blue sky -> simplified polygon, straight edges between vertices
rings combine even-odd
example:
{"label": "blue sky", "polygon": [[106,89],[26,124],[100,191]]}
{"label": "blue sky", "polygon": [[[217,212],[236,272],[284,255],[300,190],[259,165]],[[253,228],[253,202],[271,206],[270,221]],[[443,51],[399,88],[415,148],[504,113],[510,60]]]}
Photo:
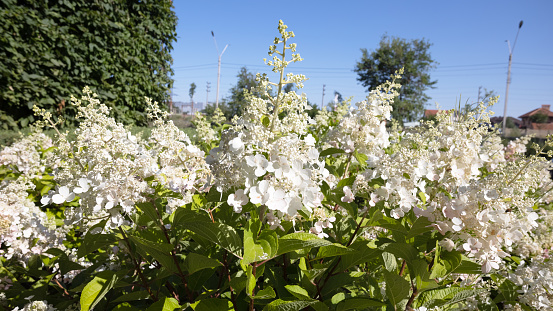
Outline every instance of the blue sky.
{"label": "blue sky", "polygon": [[501,98],[493,109],[497,115],[503,115],[509,51],[506,40],[514,41],[520,20],[524,21],[514,51],[507,114],[515,117],[546,104],[553,104],[553,1],[353,1],[294,1],[272,2],[250,1],[194,1],[174,0],[174,7],[178,17],[177,38],[173,52],[175,76],[174,100],[189,102],[189,86],[193,81],[197,86],[195,102],[206,102],[206,82],[211,82],[210,102],[215,100],[217,80],[217,52],[211,34],[213,30],[220,50],[229,45],[222,57],[220,99],[229,96],[228,90],[237,82],[236,74],[243,65],[253,72],[269,72],[271,68],[262,63],[276,34],[278,22],[281,18],[297,36],[291,41],[297,43],[299,52],[304,61],[290,66],[288,71],[305,74],[309,79],[302,90],[311,102],[321,105],[323,84],[326,85],[325,105],[334,98],[334,91],[340,92],[344,97],[353,96],[354,102],[363,100],[368,93],[356,80],[357,76],[353,69],[361,56],[361,47],[370,51],[377,48],[383,34],[409,39],[425,38],[433,44],[429,52],[439,64],[430,74],[437,81],[436,88],[427,92],[432,98],[426,107],[434,110],[436,101],[442,109],[454,108],[460,97],[463,103],[476,100],[479,86],[495,91]]}

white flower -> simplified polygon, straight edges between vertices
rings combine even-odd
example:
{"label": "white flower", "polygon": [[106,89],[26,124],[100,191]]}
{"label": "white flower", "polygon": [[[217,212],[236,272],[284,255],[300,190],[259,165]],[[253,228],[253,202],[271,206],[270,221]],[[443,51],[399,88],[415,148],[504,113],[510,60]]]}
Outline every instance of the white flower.
{"label": "white flower", "polygon": [[354,196],[350,188],[351,187],[345,186],[343,188],[344,195],[345,194],[341,199],[342,202],[349,203],[353,202],[355,197]]}
{"label": "white flower", "polygon": [[261,154],[257,154],[254,156],[247,156],[246,159],[246,163],[250,166],[255,168],[255,172],[254,172],[257,177],[263,176],[267,171],[268,168],[270,164],[266,158]]}
{"label": "white flower", "polygon": [[269,190],[269,181],[265,180],[262,180],[258,185],[250,188],[249,195],[250,201],[254,204],[265,204],[269,198],[270,195]]}
{"label": "white flower", "polygon": [[90,182],[88,179],[84,178],[80,178],[78,181],[78,187],[74,188],[73,192],[77,194],[83,193],[88,191],[90,188]]}
{"label": "white flower", "polygon": [[248,196],[244,193],[244,189],[239,189],[234,193],[229,195],[227,201],[228,204],[233,207],[233,210],[237,213],[241,212],[242,210],[242,206],[248,203]]}
{"label": "white flower", "polygon": [[62,204],[65,202],[70,202],[74,200],[75,196],[75,194],[71,192],[67,186],[63,186],[58,188],[58,193],[53,195],[52,198],[53,203],[58,204]]}

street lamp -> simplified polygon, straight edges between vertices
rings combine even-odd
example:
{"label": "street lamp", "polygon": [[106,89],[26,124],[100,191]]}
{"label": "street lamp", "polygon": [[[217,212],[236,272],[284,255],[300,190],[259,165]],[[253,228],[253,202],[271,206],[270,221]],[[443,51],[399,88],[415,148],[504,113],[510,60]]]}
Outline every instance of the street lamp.
{"label": "street lamp", "polygon": [[212,36],[214,40],[215,45],[217,50],[218,58],[218,73],[217,82],[216,101],[216,109],[218,109],[219,93],[220,79],[221,59],[222,56],[228,46],[228,43],[225,47],[221,53],[219,55],[219,52],[216,40],[213,31],[211,31]]}
{"label": "street lamp", "polygon": [[508,44],[509,50],[509,54],[508,73],[506,87],[506,91],[504,107],[503,126],[502,125],[503,136],[506,136],[506,132],[507,110],[507,106],[508,100],[509,88],[511,81],[510,75],[511,75],[512,54],[514,50],[520,29],[523,24],[523,23],[522,19],[519,23],[519,25],[513,46],[512,48],[511,48],[509,40],[505,40]]}

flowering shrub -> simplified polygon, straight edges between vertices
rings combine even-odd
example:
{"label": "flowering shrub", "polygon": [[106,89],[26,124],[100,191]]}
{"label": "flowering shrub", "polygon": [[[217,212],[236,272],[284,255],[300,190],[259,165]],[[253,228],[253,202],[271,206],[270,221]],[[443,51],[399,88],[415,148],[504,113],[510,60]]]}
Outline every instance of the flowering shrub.
{"label": "flowering shrub", "polygon": [[[548,256],[552,246],[549,163],[541,156],[525,156],[528,139],[515,140],[504,147],[496,131],[489,131],[487,106],[482,102],[478,112],[462,115],[449,110],[411,130],[400,129],[390,117],[401,71],[352,108],[347,100],[331,111],[323,110],[312,120],[306,112],[309,107],[305,94],[283,93],[284,85],[294,83],[299,90],[307,77],[284,72],[290,64],[301,60],[291,31],[280,21],[279,36],[269,50],[270,60],[265,61],[280,78],[275,82],[258,73],[259,89],[247,95],[250,106],[229,125],[197,115],[198,146],[166,118],[155,102],[147,101],[153,125],[150,137],[136,137],[109,116],[109,109],[87,88],[82,99],[71,100],[81,121],[73,141],[61,132],[53,142],[39,131],[0,151],[0,256],[0,308],[18,310],[474,310],[550,310],[553,268]],[[48,113],[36,108],[45,125],[54,126]]]}

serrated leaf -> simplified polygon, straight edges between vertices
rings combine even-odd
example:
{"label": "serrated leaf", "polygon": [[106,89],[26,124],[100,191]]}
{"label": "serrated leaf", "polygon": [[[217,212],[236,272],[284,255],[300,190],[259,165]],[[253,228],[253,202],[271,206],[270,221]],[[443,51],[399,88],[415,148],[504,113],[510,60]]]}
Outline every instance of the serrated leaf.
{"label": "serrated leaf", "polygon": [[295,301],[286,301],[279,299],[273,301],[269,304],[264,307],[262,311],[294,311],[301,310],[309,306],[311,306],[319,302],[319,301],[316,300],[312,301],[301,300]]}

